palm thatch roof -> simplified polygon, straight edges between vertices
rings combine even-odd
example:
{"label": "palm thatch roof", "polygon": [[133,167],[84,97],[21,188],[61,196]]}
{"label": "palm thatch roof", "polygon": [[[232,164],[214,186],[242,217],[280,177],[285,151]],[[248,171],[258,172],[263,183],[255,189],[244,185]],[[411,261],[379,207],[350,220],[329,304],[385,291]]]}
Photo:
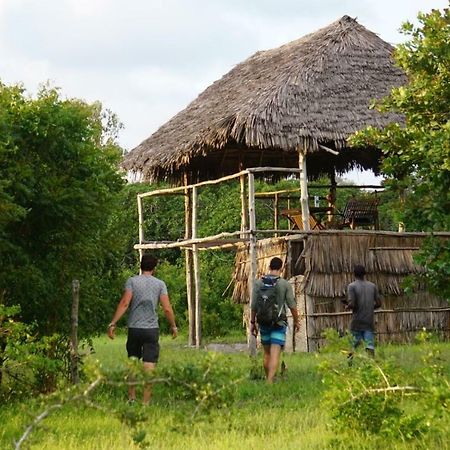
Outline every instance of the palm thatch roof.
{"label": "palm thatch roof", "polygon": [[[347,148],[347,136],[368,125],[382,127],[390,122],[403,120],[401,116],[394,114],[381,114],[369,108],[372,100],[387,96],[391,88],[406,83],[406,76],[395,64],[392,58],[393,47],[346,15],[328,26],[278,48],[258,52],[237,66],[209,87],[196,99],[153,134],[125,156],[123,168],[139,173],[148,181],[168,179],[179,183],[185,170],[191,174],[192,180],[210,179],[236,172],[242,167],[274,166],[298,167],[298,148],[307,150],[308,175],[313,178],[333,170],[342,173],[355,166],[377,170],[380,153],[374,149],[356,150]],[[338,156],[325,152],[321,145],[339,151]]]}

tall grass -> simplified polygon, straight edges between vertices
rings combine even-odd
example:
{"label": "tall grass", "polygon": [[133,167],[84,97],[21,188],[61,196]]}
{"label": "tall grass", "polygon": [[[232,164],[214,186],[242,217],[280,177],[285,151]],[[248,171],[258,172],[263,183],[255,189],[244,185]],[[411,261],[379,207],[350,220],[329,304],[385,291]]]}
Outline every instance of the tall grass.
{"label": "tall grass", "polygon": [[[254,362],[245,353],[223,354],[224,364],[233,368],[242,380],[238,386],[235,401],[227,408],[221,408],[204,415],[200,414],[191,420],[194,403],[172,395],[171,388],[162,384],[155,384],[151,406],[145,407],[138,404],[131,407],[145,414],[145,421],[139,426],[146,431],[151,448],[162,449],[285,449],[370,449],[387,448],[383,436],[371,435],[361,435],[351,430],[338,434],[334,431],[329,412],[321,404],[324,387],[317,367],[324,356],[315,354],[285,354],[284,358],[288,369],[285,377],[270,387],[263,380],[255,378]],[[139,448],[133,443],[131,430],[111,410],[123,409],[126,414],[126,387],[104,387],[95,394],[95,401],[107,408],[103,411],[83,405],[69,404],[51,415],[45,421],[45,426],[37,428],[28,442],[32,449],[128,449]],[[12,448],[12,442],[22,434],[25,427],[42,409],[38,402],[29,401],[0,406],[0,448]],[[163,338],[159,367],[163,369],[178,364],[195,363],[204,356],[205,352],[188,348],[182,341]],[[98,359],[104,367],[113,368],[126,363],[125,348],[125,337],[119,335],[114,342],[101,337],[95,340],[95,353],[90,357]],[[402,366],[414,368],[418,365],[418,346],[388,346],[380,348],[379,357],[394,357]],[[403,449],[448,448],[448,443],[441,435],[430,435],[426,440],[396,443],[394,448]],[[450,344],[440,344],[443,356],[450,365]],[[262,362],[258,358],[257,367]]]}

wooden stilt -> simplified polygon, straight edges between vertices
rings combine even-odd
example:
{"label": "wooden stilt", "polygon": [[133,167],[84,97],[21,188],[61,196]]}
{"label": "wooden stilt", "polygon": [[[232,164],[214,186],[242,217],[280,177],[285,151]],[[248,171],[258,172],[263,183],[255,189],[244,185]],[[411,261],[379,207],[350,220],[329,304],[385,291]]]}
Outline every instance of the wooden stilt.
{"label": "wooden stilt", "polygon": [[[250,268],[249,275],[249,299],[251,300],[257,272],[257,252],[256,245],[257,241],[256,230],[255,195],[254,178],[254,173],[248,173],[248,183],[249,225],[250,236],[249,247]],[[250,355],[256,355],[256,338],[252,335],[248,336],[249,350]]]}
{"label": "wooden stilt", "polygon": [[[199,256],[198,245],[193,243],[192,248],[194,275],[195,319],[195,344],[196,348],[200,348],[201,342],[201,307],[200,284],[200,277]],[[197,238],[197,187],[192,187],[192,238]]]}
{"label": "wooden stilt", "polygon": [[[241,209],[241,231],[245,231],[248,229],[247,210],[246,194],[245,183],[245,175],[241,175],[240,178],[240,187]],[[245,235],[241,235],[241,239],[245,237]]]}
{"label": "wooden stilt", "polygon": [[[137,198],[138,213],[139,231],[139,243],[142,245],[144,242],[144,226],[143,211],[142,202],[142,198],[138,193]],[[142,260],[143,250],[141,247],[139,250],[139,261],[141,261]]]}
{"label": "wooden stilt", "polygon": [[303,149],[299,149],[299,167],[301,171],[300,174],[301,201],[302,218],[303,228],[306,231],[310,231],[309,216],[308,191],[307,182],[306,157],[306,153]]}
{"label": "wooden stilt", "polygon": [[333,217],[334,210],[335,209],[337,184],[334,169],[329,173],[330,179],[330,190],[327,196],[328,205],[326,205],[330,208],[334,208],[330,210],[327,216],[327,221],[330,222],[332,221],[334,216]]}
{"label": "wooden stilt", "polygon": [[[274,196],[274,229],[277,230],[278,230],[279,226],[279,197],[277,193],[275,193]],[[275,234],[275,237],[278,237],[278,234]]]}
{"label": "wooden stilt", "polygon": [[[195,315],[193,285],[193,257],[191,249],[185,249],[185,256],[186,280],[186,285],[189,329],[188,338],[188,343],[191,347],[196,345],[195,338]],[[192,239],[192,208],[190,190],[187,188],[188,184],[188,177],[186,173],[184,174],[185,194],[185,239]]]}

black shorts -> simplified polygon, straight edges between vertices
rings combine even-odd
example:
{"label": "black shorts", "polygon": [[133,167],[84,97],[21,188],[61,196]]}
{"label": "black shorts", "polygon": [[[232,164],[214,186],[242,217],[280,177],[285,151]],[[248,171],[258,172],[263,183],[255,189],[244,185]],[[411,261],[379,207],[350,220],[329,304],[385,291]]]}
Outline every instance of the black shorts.
{"label": "black shorts", "polygon": [[158,362],[159,356],[159,328],[146,329],[140,328],[128,328],[128,337],[126,347],[128,353],[128,357],[135,357],[141,359],[145,362],[149,362],[154,363]]}

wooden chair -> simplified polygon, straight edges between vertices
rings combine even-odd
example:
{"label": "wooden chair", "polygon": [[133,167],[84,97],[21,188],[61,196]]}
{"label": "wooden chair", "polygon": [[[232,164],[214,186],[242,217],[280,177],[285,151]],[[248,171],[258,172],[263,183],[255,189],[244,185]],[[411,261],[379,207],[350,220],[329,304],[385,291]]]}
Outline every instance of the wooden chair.
{"label": "wooden chair", "polygon": [[375,198],[372,199],[368,198],[350,198],[347,202],[341,214],[342,220],[338,227],[340,229],[347,227],[354,229],[359,226],[365,226],[372,227],[376,230],[379,230],[378,209],[379,199]]}
{"label": "wooden chair", "polygon": [[[297,230],[304,230],[303,225],[301,209],[288,209],[281,211],[281,215],[287,218],[292,225],[292,229]],[[310,213],[309,220],[310,230],[324,230],[325,228],[321,223],[314,215]]]}

